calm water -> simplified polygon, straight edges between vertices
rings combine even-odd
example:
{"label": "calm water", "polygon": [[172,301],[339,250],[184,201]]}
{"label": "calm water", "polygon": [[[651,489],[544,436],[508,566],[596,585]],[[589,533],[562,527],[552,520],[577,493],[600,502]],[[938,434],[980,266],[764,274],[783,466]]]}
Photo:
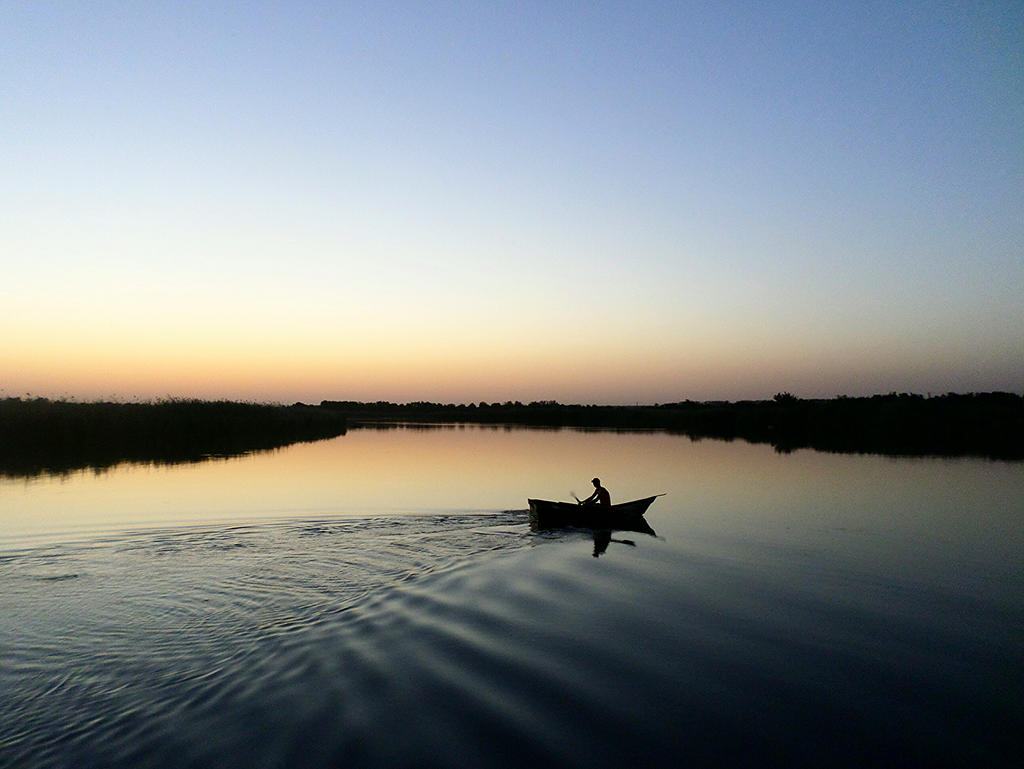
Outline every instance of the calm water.
{"label": "calm water", "polygon": [[[354,430],[342,438],[249,457],[167,468],[123,467],[104,473],[0,483],[0,767],[395,767],[735,765],[767,766],[906,765],[1019,766],[1024,744],[1024,465],[973,460],[902,459],[800,452],[780,456],[767,447],[646,434],[465,428]],[[587,491],[597,473],[618,501],[666,491],[647,515],[659,537],[617,532],[603,552],[589,532],[529,533],[525,508],[528,495],[562,500]]]}

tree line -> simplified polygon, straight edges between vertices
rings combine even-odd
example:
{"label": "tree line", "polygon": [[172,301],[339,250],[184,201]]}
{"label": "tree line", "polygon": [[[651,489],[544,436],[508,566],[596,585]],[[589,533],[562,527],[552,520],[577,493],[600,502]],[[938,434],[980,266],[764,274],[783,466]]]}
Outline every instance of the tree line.
{"label": "tree line", "polygon": [[804,399],[782,392],[767,400],[725,401],[692,401],[630,406],[564,404],[554,401],[471,403],[322,401],[319,405],[282,405],[176,399],[145,403],[79,402],[38,398],[0,398],[0,476],[25,477],[44,472],[62,473],[81,468],[103,469],[124,461],[162,463],[188,462],[278,448],[295,442],[317,440],[343,434],[348,426],[395,424],[469,423],[554,428],[661,430],[697,439],[710,438],[772,444],[780,453],[805,448],[827,451],[903,455],[974,456],[1005,460],[1024,460],[1024,398],[1014,393],[994,392],[927,396],[907,393],[826,399]]}
{"label": "tree line", "polygon": [[789,393],[779,393],[769,400],[721,401],[685,401],[652,405],[618,406],[564,404],[554,401],[452,404],[426,402],[396,403],[387,402],[321,401],[321,408],[344,414],[351,424],[371,422],[454,422],[535,426],[666,430],[695,438],[739,439],[772,445],[783,452],[804,448],[831,451],[907,455],[978,456],[999,459],[1024,459],[1024,398],[1014,393],[991,392],[929,396],[907,393],[825,399],[801,399]]}

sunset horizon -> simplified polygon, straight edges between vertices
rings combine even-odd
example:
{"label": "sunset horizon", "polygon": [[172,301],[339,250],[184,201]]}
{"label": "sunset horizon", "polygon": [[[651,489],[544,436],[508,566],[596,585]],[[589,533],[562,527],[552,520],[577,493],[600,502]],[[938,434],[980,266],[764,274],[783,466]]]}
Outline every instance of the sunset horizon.
{"label": "sunset horizon", "polygon": [[0,500],[0,765],[22,769],[251,767],[511,769],[851,766],[1016,766],[1024,754],[1021,646],[1024,540],[1024,2],[641,0],[295,0],[291,2],[14,0],[0,4]]}
{"label": "sunset horizon", "polygon": [[1,181],[0,396],[122,400],[185,397],[285,402],[330,399],[457,402],[549,401],[616,404],[769,398],[783,390],[802,397],[1024,390],[1024,140],[1021,15],[1011,2],[970,8],[852,3],[836,9],[793,1],[766,7],[646,3],[595,6],[446,4],[442,7],[306,4],[284,9],[231,3],[185,8],[60,3],[8,5],[1,13],[9,41],[0,55],[6,110],[0,133],[7,159]]}

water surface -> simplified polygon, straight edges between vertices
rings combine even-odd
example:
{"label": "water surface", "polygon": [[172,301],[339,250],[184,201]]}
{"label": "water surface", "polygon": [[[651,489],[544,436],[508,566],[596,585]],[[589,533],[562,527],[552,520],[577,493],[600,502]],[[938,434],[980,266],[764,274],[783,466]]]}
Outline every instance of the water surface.
{"label": "water surface", "polygon": [[[774,452],[765,446],[686,439],[672,435],[466,428],[355,430],[340,438],[237,459],[166,468],[131,467],[0,485],[0,766],[372,766],[873,765],[1016,765],[1021,749],[1024,618],[1024,472],[1018,463]],[[618,500],[667,491],[647,515],[659,537],[616,532],[599,559],[591,532],[529,533],[525,497],[568,498],[598,473]]]}

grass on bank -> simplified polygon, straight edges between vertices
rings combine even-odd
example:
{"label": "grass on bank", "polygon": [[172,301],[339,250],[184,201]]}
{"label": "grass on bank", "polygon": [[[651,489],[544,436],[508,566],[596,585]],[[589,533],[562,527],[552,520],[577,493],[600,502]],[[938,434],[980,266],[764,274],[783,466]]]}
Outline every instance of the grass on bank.
{"label": "grass on bank", "polygon": [[174,399],[146,403],[78,402],[40,398],[9,398],[0,400],[0,475],[26,476],[44,472],[61,473],[85,467],[104,468],[126,461],[165,463],[196,461],[211,456],[227,456],[280,447],[292,443],[332,437],[345,432],[346,418],[337,412],[299,404],[287,406],[235,402]]}
{"label": "grass on bank", "polygon": [[934,397],[902,393],[859,398],[801,399],[782,392],[770,400],[729,402],[682,402],[642,406],[567,405],[552,401],[461,404],[324,401],[318,406],[296,404],[289,406],[173,398],[149,403],[79,402],[38,398],[0,398],[0,477],[26,477],[44,472],[61,473],[83,468],[102,469],[125,461],[163,463],[197,461],[212,456],[231,456],[339,435],[360,422],[469,423],[535,426],[665,430],[694,438],[740,439],[772,445],[782,452],[803,448],[830,451],[905,455],[976,456],[1008,460],[1024,460],[1024,397],[1011,393],[948,394]]}

